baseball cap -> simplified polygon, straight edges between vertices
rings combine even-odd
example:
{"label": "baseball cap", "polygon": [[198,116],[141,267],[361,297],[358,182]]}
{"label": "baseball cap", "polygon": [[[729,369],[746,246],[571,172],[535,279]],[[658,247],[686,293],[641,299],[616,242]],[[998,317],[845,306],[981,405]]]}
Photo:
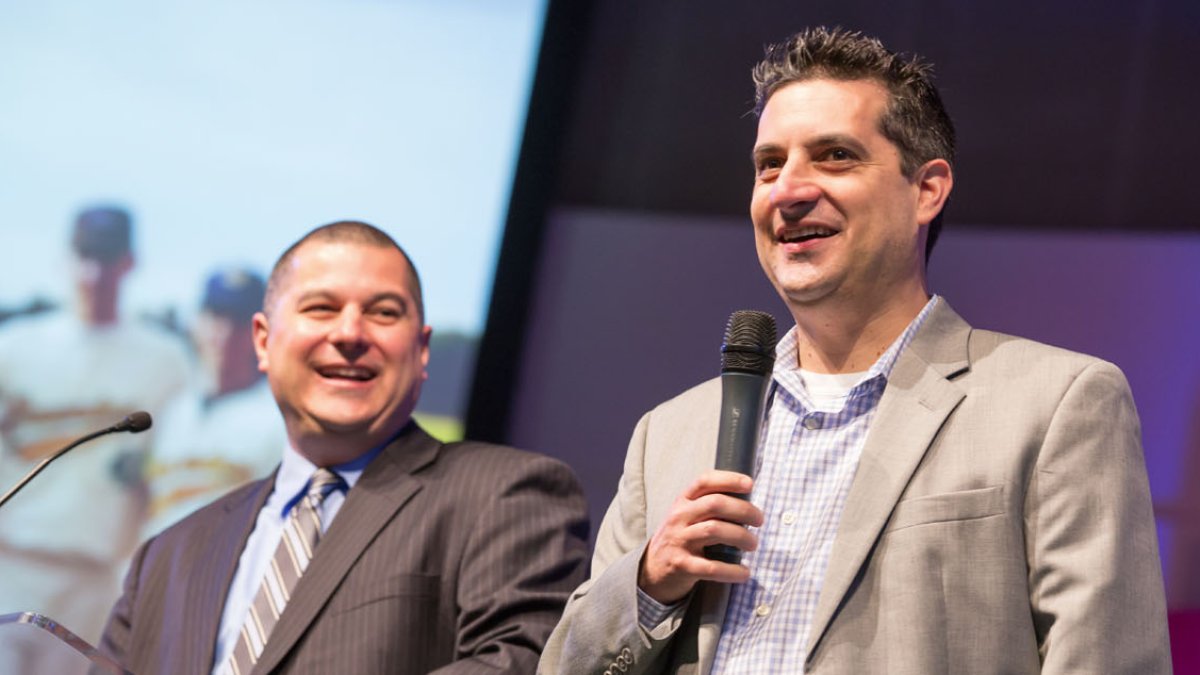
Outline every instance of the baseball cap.
{"label": "baseball cap", "polygon": [[261,309],[265,290],[265,283],[262,277],[253,271],[242,268],[228,268],[215,271],[207,279],[201,306],[203,310],[238,321],[248,320]]}
{"label": "baseball cap", "polygon": [[108,206],[99,206],[86,209],[77,214],[72,236],[72,248],[79,256],[105,262],[115,261],[131,252],[131,218],[128,212],[118,207]]}

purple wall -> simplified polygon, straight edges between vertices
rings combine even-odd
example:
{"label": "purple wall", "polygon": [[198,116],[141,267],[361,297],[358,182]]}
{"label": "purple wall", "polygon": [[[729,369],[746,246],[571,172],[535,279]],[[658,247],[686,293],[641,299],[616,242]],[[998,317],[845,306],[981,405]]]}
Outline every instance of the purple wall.
{"label": "purple wall", "polygon": [[[511,432],[512,443],[563,458],[574,466],[584,481],[596,526],[615,490],[628,437],[640,415],[655,404],[719,372],[718,349],[727,315],[735,309],[754,308],[774,312],[783,328],[791,325],[783,305],[762,275],[755,256],[749,224],[737,219],[561,209],[550,217],[531,315],[524,362],[518,381]],[[931,285],[973,324],[1095,354],[1119,364],[1130,380],[1142,418],[1146,457],[1155,498],[1168,590],[1174,607],[1200,608],[1200,593],[1192,588],[1190,571],[1200,564],[1200,541],[1187,528],[1200,512],[1200,500],[1187,501],[1187,487],[1200,487],[1200,442],[1196,422],[1200,408],[1200,244],[1200,235],[1055,234],[1035,231],[956,228],[950,223],[931,261]]]}

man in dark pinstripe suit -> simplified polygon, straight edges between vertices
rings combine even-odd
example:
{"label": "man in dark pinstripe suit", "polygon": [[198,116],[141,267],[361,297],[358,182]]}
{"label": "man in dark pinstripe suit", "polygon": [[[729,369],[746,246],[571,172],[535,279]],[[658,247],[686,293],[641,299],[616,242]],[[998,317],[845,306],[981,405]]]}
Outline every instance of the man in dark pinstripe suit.
{"label": "man in dark pinstripe suit", "polygon": [[279,540],[285,515],[317,468],[333,469],[345,484],[321,503],[319,542],[257,658],[252,673],[531,673],[568,595],[583,578],[587,531],[584,500],[574,475],[558,461],[508,448],[472,442],[442,444],[410,420],[426,373],[430,328],[424,324],[419,280],[409,258],[386,234],[364,223],[340,222],[315,229],[285,252],[270,275],[263,311],[254,317],[255,348],[287,426],[289,444],[274,475],[231,492],[145,543],[134,556],[123,593],[110,618],[100,646],[135,673],[232,673],[230,657]]}

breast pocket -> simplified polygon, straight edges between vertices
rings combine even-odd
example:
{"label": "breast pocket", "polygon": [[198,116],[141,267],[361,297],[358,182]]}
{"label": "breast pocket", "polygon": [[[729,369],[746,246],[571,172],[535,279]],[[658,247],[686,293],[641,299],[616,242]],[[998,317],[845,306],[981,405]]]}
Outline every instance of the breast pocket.
{"label": "breast pocket", "polygon": [[330,609],[334,613],[350,611],[371,605],[396,599],[402,599],[406,602],[415,602],[436,600],[440,593],[440,577],[435,575],[402,574],[392,576],[382,580],[369,580],[357,581],[339,592],[331,602]]}
{"label": "breast pocket", "polygon": [[928,524],[978,519],[1005,513],[1004,486],[992,486],[990,487],[916,497],[902,500],[896,506],[885,532],[891,532]]}

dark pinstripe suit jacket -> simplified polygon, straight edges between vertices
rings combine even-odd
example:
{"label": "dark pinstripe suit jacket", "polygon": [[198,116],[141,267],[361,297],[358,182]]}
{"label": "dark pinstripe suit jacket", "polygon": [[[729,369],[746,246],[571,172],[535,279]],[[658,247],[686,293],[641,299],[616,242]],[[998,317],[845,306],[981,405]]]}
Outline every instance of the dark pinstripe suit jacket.
{"label": "dark pinstripe suit jacket", "polygon": [[[584,500],[572,471],[556,460],[504,447],[469,442],[443,445],[412,423],[366,469],[325,534],[253,673],[533,673],[539,652],[558,619],[569,592],[585,577],[587,527]],[[137,675],[210,673],[222,608],[242,549],[273,483],[273,476],[231,492],[145,543],[137,552],[100,646]]]}

